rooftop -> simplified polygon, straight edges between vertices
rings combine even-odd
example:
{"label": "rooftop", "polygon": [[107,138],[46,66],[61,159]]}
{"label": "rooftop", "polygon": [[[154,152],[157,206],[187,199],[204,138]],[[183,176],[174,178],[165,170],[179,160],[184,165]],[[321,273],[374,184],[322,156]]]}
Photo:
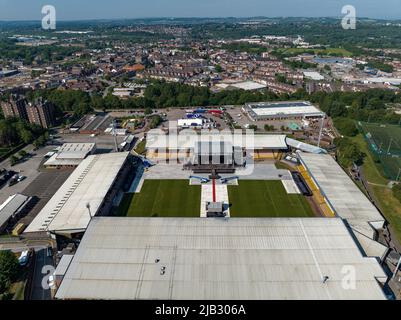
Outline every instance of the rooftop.
{"label": "rooftop", "polygon": [[330,205],[340,218],[346,219],[350,226],[354,229],[368,237],[373,238],[374,230],[383,227],[385,220],[377,209],[355,184],[331,156],[322,154],[299,153],[301,161],[309,172],[322,193],[327,199]]}
{"label": "rooftop", "polygon": [[44,164],[44,166],[56,166],[77,165],[89,154],[93,152],[96,148],[96,143],[66,143],[61,146],[59,150],[48,159]]}
{"label": "rooftop", "polygon": [[206,133],[198,134],[194,131],[182,131],[178,134],[167,134],[159,130],[150,130],[147,135],[146,146],[147,149],[166,149],[164,148],[185,150],[186,149],[194,149],[197,142],[218,142],[223,141],[229,143],[234,146],[238,146],[250,149],[254,148],[257,149],[287,149],[286,139],[286,135],[264,134],[246,134],[246,135],[234,133],[234,134],[226,132]]}
{"label": "rooftop", "polygon": [[30,197],[20,194],[16,194],[11,196],[7,199],[7,200],[0,205],[0,227],[4,225],[13,215],[17,213],[29,203]]}
{"label": "rooftop", "polygon": [[[239,299],[386,299],[377,281],[384,283],[386,276],[376,259],[363,257],[345,225],[341,219],[309,218],[241,218],[235,219],[213,218],[125,218],[95,217],[91,222],[56,294],[57,299],[188,299],[192,300]],[[347,264],[356,268],[355,288],[350,289],[343,286],[344,268]],[[329,277],[326,282],[321,281],[325,277]]]}
{"label": "rooftop", "polygon": [[128,152],[87,156],[74,171],[27,228],[24,232],[56,231],[67,230],[78,230],[86,228],[90,220],[87,205],[89,203],[92,217],[96,214],[119,172],[127,158]]}
{"label": "rooftop", "polygon": [[321,116],[325,114],[316,107],[308,102],[299,101],[295,102],[271,102],[249,103],[245,105],[250,109],[250,111],[257,116],[267,116],[288,115],[286,116],[295,115]]}

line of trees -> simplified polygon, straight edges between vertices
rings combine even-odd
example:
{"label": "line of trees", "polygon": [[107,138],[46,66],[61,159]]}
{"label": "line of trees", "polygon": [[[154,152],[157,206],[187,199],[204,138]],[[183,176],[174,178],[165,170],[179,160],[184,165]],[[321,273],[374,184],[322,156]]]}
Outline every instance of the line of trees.
{"label": "line of trees", "polygon": [[43,140],[46,141],[46,130],[39,126],[35,124],[31,124],[21,119],[11,118],[5,119],[0,119],[0,147],[5,148],[13,147],[17,146],[21,144],[28,144],[37,141],[39,146]]}
{"label": "line of trees", "polygon": [[134,97],[126,99],[121,99],[109,93],[105,98],[98,94],[90,94],[76,90],[38,90],[28,94],[28,99],[32,100],[36,97],[42,96],[54,103],[60,116],[64,110],[72,112],[78,117],[91,112],[95,109],[101,110],[106,109],[164,108],[173,107],[205,106],[212,105],[242,105],[248,102],[287,100],[308,100],[317,105],[332,118],[347,118],[360,121],[374,121],[378,123],[399,124],[401,120],[401,116],[386,106],[390,103],[401,103],[401,95],[390,90],[378,89],[371,89],[364,92],[333,92],[329,93],[320,91],[309,94],[302,88],[293,94],[284,94],[278,95],[268,90],[257,91],[253,92],[242,90],[227,90],[213,93],[208,87],[196,87],[179,83],[172,83],[161,81],[153,81],[146,89],[143,97]]}
{"label": "line of trees", "polygon": [[5,299],[8,291],[12,283],[16,280],[20,266],[19,265],[17,257],[9,250],[0,251],[0,300]]}

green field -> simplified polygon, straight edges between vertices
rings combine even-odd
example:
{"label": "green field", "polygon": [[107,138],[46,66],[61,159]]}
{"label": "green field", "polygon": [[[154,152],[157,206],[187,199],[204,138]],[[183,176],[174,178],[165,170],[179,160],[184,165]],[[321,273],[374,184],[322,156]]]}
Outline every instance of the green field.
{"label": "green field", "polygon": [[239,186],[228,186],[229,197],[231,206],[230,211],[231,217],[311,217],[316,216],[306,199],[302,195],[288,194],[280,181],[259,181],[247,180],[239,182]]}
{"label": "green field", "polygon": [[313,51],[315,55],[326,55],[335,54],[335,55],[348,57],[353,56],[351,52],[343,48],[336,48],[316,49],[295,48],[287,48],[285,49],[279,49],[283,54],[296,55],[304,53]]}
{"label": "green field", "polygon": [[383,175],[390,179],[395,180],[398,176],[401,165],[401,127],[396,125],[384,125],[368,123],[360,123],[360,128],[361,128],[365,138],[370,147],[370,152],[372,152],[374,157],[378,159],[383,171]]}
{"label": "green field", "polygon": [[138,217],[200,217],[201,186],[189,186],[188,180],[145,180],[140,193],[132,194],[127,194],[123,199],[117,214],[121,216]]}
{"label": "green field", "polygon": [[390,152],[388,153],[401,155],[401,126],[393,125],[385,125],[366,123],[361,123],[365,136],[373,141],[376,146],[372,146],[373,150],[377,149],[385,153]]}
{"label": "green field", "polygon": [[351,138],[353,142],[357,143],[360,148],[360,150],[366,154],[363,163],[363,173],[370,187],[373,192],[378,204],[384,215],[390,224],[390,228],[395,232],[398,242],[401,243],[401,206],[398,200],[394,197],[391,189],[387,187],[389,181],[383,177],[382,166],[380,166],[375,162],[372,154],[369,150],[368,146],[362,135],[361,134]]}

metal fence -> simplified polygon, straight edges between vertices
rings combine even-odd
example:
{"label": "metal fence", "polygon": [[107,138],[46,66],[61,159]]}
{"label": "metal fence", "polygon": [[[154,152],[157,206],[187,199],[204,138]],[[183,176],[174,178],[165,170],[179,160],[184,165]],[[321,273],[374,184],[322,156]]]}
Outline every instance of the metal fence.
{"label": "metal fence", "polygon": [[376,163],[378,163],[382,169],[384,176],[391,180],[399,180],[401,177],[401,127],[390,125],[386,125],[369,123],[369,124],[358,122],[358,129],[362,134]]}

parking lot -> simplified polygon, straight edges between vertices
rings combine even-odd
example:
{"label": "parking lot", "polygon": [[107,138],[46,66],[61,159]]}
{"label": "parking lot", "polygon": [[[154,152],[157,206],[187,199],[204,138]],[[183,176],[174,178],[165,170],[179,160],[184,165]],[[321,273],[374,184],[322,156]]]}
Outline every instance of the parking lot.
{"label": "parking lot", "polygon": [[61,170],[53,169],[46,172],[41,172],[21,193],[27,196],[36,196],[38,201],[31,211],[20,221],[26,225],[30,224],[32,221],[41,210],[67,179],[71,173],[72,173],[73,169],[63,169]]}
{"label": "parking lot", "polygon": [[5,160],[0,164],[0,168],[4,168],[7,170],[13,170],[19,174],[27,177],[26,179],[10,187],[6,183],[0,190],[0,203],[3,203],[8,197],[17,193],[21,193],[28,185],[38,177],[40,173],[39,169],[40,165],[44,158],[45,154],[54,149],[54,146],[47,146],[38,150],[34,151],[32,146],[27,146],[24,150],[30,154],[24,161],[12,166],[11,165],[9,160]]}
{"label": "parking lot", "polygon": [[238,106],[239,107],[227,108],[226,112],[230,115],[237,125],[243,127],[243,128],[247,125],[256,125],[260,131],[265,131],[263,127],[267,124],[274,126],[277,131],[281,131],[281,127],[284,126],[286,129],[291,123],[295,123],[302,128],[302,120],[280,120],[258,121],[254,121],[249,118],[246,114],[242,112],[242,108]]}
{"label": "parking lot", "polygon": [[[31,211],[19,221],[27,225],[33,220],[40,211],[66,180],[75,168],[61,169],[45,169],[42,165],[45,161],[45,155],[59,146],[64,143],[84,143],[93,142],[97,144],[97,149],[96,153],[105,153],[112,152],[116,146],[113,135],[103,135],[92,137],[90,135],[72,134],[64,134],[59,136],[51,144],[37,150],[34,150],[33,146],[28,146],[24,149],[29,155],[22,161],[11,167],[10,160],[5,160],[0,164],[0,168],[4,168],[7,170],[11,170],[17,173],[21,176],[25,176],[26,179],[12,186],[7,183],[0,189],[0,204],[4,202],[10,196],[19,193],[28,196],[36,197],[37,202]],[[122,143],[125,137],[123,136],[117,136],[117,144]]]}

